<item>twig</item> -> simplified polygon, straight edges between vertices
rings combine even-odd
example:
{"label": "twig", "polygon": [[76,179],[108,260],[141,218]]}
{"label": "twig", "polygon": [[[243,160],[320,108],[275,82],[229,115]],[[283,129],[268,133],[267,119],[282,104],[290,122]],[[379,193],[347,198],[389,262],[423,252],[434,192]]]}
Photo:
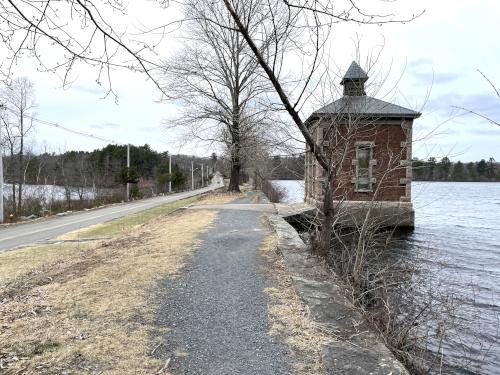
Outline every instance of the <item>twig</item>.
{"label": "twig", "polygon": [[164,344],[161,342],[152,350],[151,355],[154,355],[155,351],[162,345]]}
{"label": "twig", "polygon": [[168,358],[165,363],[165,364],[157,373],[157,375],[161,374],[162,373],[166,370],[167,370],[168,367],[171,360],[171,358]]}

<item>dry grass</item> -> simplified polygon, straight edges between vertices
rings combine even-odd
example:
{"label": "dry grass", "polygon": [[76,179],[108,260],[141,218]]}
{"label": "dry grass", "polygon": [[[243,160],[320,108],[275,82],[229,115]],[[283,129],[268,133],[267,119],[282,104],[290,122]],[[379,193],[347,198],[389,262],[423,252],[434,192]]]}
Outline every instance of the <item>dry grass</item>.
{"label": "dry grass", "polygon": [[33,271],[45,264],[49,264],[69,256],[76,251],[82,251],[89,247],[88,243],[75,244],[73,243],[61,243],[57,244],[28,247],[0,253],[0,288],[10,282],[19,278],[33,270]]}
{"label": "dry grass", "polygon": [[253,185],[252,185],[248,183],[242,183],[244,184],[240,185],[240,189],[242,193],[247,193],[245,192],[253,191],[254,189]]}
{"label": "dry grass", "polygon": [[117,219],[103,223],[90,226],[83,229],[62,235],[57,239],[68,240],[109,237],[127,232],[133,228],[159,216],[168,214],[180,208],[200,200],[200,197],[193,197],[169,203],[168,203],[146,210]]}
{"label": "dry grass", "polygon": [[[76,251],[82,251],[95,245],[87,242],[71,243],[67,243],[61,242],[56,244],[28,247],[6,252],[0,253],[0,286],[4,284],[8,281],[19,277],[24,274],[45,264],[54,262],[63,259]],[[98,238],[107,239],[128,232],[134,228],[162,215],[166,215],[171,213],[179,208],[199,200],[199,197],[195,197],[166,204],[118,219],[91,226],[75,231],[67,233],[57,238],[60,240],[75,240],[93,238]]]}
{"label": "dry grass", "polygon": [[215,192],[217,193],[212,193],[204,196],[196,202],[196,205],[223,204],[225,204],[241,198],[245,197],[245,194],[241,193],[221,192]]}
{"label": "dry grass", "polygon": [[[161,331],[153,322],[156,309],[155,288],[160,280],[169,275],[177,275],[181,270],[185,261],[198,245],[197,236],[211,225],[216,216],[216,212],[204,211],[186,211],[153,218],[147,225],[135,226],[124,234],[111,240],[88,244],[66,244],[61,248],[57,249],[46,246],[34,249],[24,249],[11,251],[0,256],[1,272],[11,272],[18,267],[28,272],[13,278],[7,277],[0,287],[0,372],[7,374],[146,374],[165,373],[161,368],[165,365],[150,355],[155,343],[153,338]],[[36,261],[30,264],[29,255],[41,252]],[[9,258],[9,267],[3,267],[5,258]]]}
{"label": "dry grass", "polygon": [[273,233],[266,238],[260,250],[261,255],[265,258],[267,268],[271,277],[275,280],[276,287],[264,289],[270,300],[268,309],[268,313],[272,323],[270,334],[279,336],[288,346],[295,358],[294,364],[296,375],[310,375],[323,374],[324,370],[321,359],[321,348],[326,342],[331,341],[330,337],[319,328],[315,324],[310,317],[307,309],[294,287],[282,258],[277,252],[278,236]]}

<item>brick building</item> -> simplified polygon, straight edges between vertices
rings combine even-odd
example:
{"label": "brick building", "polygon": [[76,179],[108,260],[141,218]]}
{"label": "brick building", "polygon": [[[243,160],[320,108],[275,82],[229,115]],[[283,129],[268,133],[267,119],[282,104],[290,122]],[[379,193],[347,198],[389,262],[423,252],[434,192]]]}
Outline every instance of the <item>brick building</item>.
{"label": "brick building", "polygon": [[[345,209],[345,216],[355,221],[361,220],[360,214],[366,212],[366,208],[371,205],[372,211],[385,220],[387,225],[414,226],[414,214],[411,202],[411,164],[412,124],[421,114],[412,110],[371,97],[366,95],[365,84],[369,77],[356,62],[352,62],[341,82],[343,89],[343,97],[314,112],[308,119],[306,123],[318,145],[322,148],[336,172],[334,180],[334,202]],[[313,153],[308,149],[306,153],[305,180],[305,201],[312,204],[321,204],[323,200],[323,188],[325,181],[325,172],[315,159]]]}

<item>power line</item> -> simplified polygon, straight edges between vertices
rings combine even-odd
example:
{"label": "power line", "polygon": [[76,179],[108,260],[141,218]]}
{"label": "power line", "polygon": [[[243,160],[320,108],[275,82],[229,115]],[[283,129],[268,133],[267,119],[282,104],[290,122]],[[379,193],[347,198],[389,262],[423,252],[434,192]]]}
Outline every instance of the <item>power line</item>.
{"label": "power line", "polygon": [[[44,120],[32,116],[26,115],[23,116],[37,123],[49,126],[60,129],[78,135],[98,140],[105,142],[121,145],[125,145],[125,143],[119,143],[114,140],[108,139],[92,134],[87,133],[64,126],[57,123],[52,122]],[[16,113],[11,109],[7,107],[6,110],[16,115]]]}
{"label": "power line", "polygon": [[[109,143],[120,145],[126,145],[127,149],[127,168],[130,169],[130,144],[124,144],[116,142],[116,141],[97,136],[77,130],[69,128],[65,126],[59,124],[44,120],[25,114],[24,113],[24,117],[38,123],[60,129],[78,135],[98,140]],[[130,199],[130,185],[127,181],[126,191],[127,201]],[[17,115],[13,110],[7,107],[6,109],[10,112],[14,113],[14,115]],[[3,177],[2,180],[3,183]]]}

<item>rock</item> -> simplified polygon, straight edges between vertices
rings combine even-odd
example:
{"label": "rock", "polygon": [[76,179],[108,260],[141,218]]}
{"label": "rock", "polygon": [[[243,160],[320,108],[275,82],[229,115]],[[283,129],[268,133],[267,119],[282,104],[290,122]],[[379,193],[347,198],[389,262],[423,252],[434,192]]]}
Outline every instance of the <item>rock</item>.
{"label": "rock", "polygon": [[21,221],[32,220],[36,218],[37,218],[37,216],[33,214],[29,216],[20,216],[19,219]]}

